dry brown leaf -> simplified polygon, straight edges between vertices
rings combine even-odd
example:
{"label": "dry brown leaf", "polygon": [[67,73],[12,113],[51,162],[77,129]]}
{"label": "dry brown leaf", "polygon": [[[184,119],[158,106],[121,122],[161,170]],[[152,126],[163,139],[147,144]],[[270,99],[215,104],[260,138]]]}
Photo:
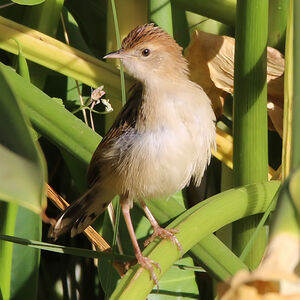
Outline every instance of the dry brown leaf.
{"label": "dry brown leaf", "polygon": [[215,84],[212,79],[210,73],[208,62],[215,58],[223,43],[222,37],[201,32],[196,31],[193,35],[190,44],[186,50],[185,55],[189,62],[189,66],[191,75],[191,79],[199,84],[204,90],[210,98],[212,102],[213,108],[217,117],[221,116],[223,112],[224,100],[226,94],[226,90],[219,89]]}
{"label": "dry brown leaf", "polygon": [[300,259],[299,255],[300,243],[299,237],[295,235],[284,233],[276,235],[271,241],[264,258],[258,269],[251,273],[245,270],[241,270],[227,282],[219,285],[218,290],[219,299],[224,300],[300,300],[300,278],[295,272]]}
{"label": "dry brown leaf", "polygon": [[[234,53],[235,39],[227,36],[220,36],[199,31],[195,31],[192,36],[191,41],[184,54],[188,60],[191,73],[191,79],[201,85],[210,98],[217,118],[221,116],[223,112],[224,101],[227,93],[233,94],[234,90],[233,84],[234,74]],[[267,47],[267,71],[268,93],[268,102],[272,104],[272,112],[268,114],[271,120],[270,129],[275,129],[282,137],[282,122],[283,96],[283,87],[284,59],[281,53],[273,48]]]}

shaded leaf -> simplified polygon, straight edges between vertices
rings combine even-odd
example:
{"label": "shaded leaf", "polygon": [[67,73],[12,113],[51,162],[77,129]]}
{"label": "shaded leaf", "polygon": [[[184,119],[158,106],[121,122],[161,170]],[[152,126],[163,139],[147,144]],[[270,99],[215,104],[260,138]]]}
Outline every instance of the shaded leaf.
{"label": "shaded leaf", "polygon": [[[15,83],[4,65],[0,65],[0,87],[1,91],[0,102],[1,107],[0,116],[0,162],[1,166],[0,173],[0,199],[11,203],[6,204],[1,202],[1,213],[2,221],[0,225],[0,232],[3,234],[14,234],[18,206],[16,204],[23,206],[31,210],[35,220],[41,217],[35,214],[41,213],[41,208],[42,200],[45,199],[44,192],[44,182],[46,177],[44,160],[37,144],[33,141],[31,133],[28,128],[29,123],[23,115],[15,92],[19,87]],[[0,280],[3,297],[17,296],[12,286],[18,288],[23,285],[22,280],[28,281],[27,275],[22,273],[12,274],[16,263],[11,258],[20,258],[20,256],[13,255],[13,246],[1,241],[0,250],[0,262],[3,272]],[[34,294],[36,294],[36,287],[37,279],[36,275],[31,285],[35,290]],[[38,265],[32,265],[36,272],[38,269]],[[20,208],[18,214],[26,209]],[[31,272],[31,267],[27,270]],[[22,223],[24,227],[24,219]]]}
{"label": "shaded leaf", "polygon": [[[159,292],[155,287],[153,290],[148,296],[147,299],[152,300],[164,300],[177,298],[190,299],[199,299],[199,293],[194,271],[192,270],[182,270],[179,268],[171,267],[161,279],[159,283]],[[193,266],[193,261],[190,257],[186,257],[178,261],[178,264]]]}
{"label": "shaded leaf", "polygon": [[0,162],[1,166],[0,177],[0,197],[2,200],[15,202],[37,213],[41,212],[41,199],[44,199],[44,189],[45,171],[44,162],[33,141],[27,125],[29,123],[24,118],[21,110],[17,102],[14,89],[18,89],[18,86],[10,74],[4,66],[0,64],[0,86],[1,92],[0,101],[1,105],[0,118]]}
{"label": "shaded leaf", "polygon": [[[40,251],[35,251],[27,247],[15,244],[13,246],[13,255],[11,279],[11,288],[10,297],[14,300],[20,300],[24,299],[24,295],[33,300],[37,297],[40,256]],[[40,216],[22,207],[19,207],[16,219],[15,236],[36,240],[41,240],[41,228],[42,222]]]}

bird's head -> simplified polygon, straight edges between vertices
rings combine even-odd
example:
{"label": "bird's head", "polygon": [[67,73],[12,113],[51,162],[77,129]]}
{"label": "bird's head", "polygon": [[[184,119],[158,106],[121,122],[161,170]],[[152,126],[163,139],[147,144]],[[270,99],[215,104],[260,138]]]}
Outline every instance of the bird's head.
{"label": "bird's head", "polygon": [[137,79],[143,82],[157,79],[157,80],[187,77],[188,75],[188,68],[186,59],[182,56],[182,49],[168,33],[153,24],[146,24],[137,27],[128,34],[122,42],[122,47],[118,50],[108,54],[103,58],[119,58],[123,63],[128,73]]}

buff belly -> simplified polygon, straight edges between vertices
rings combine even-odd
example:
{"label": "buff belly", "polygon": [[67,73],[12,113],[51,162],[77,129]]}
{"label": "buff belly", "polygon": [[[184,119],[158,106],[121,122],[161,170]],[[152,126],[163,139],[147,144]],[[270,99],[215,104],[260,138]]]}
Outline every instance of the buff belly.
{"label": "buff belly", "polygon": [[[114,176],[116,181],[114,183],[118,190],[119,194],[129,193],[131,197],[135,199],[142,198],[152,198],[170,195],[186,186],[189,182],[194,172],[199,149],[196,149],[194,142],[184,125],[171,130],[163,126],[159,130],[137,134],[133,137],[128,138],[128,143],[130,143],[124,156],[120,155],[120,163],[116,169]],[[122,143],[124,148],[124,139]]]}

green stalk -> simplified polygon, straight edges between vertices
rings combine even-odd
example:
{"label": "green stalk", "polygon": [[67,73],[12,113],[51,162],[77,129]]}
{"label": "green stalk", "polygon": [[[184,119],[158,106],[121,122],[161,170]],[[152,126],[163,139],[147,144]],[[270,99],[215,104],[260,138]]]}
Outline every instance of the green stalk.
{"label": "green stalk", "polygon": [[292,145],[291,162],[292,170],[298,168],[300,164],[300,133],[299,135],[300,121],[299,115],[300,109],[300,87],[299,83],[300,77],[300,69],[299,71],[300,63],[300,40],[299,36],[300,32],[300,19],[299,21],[300,13],[300,5],[299,1],[295,0],[294,3],[294,41],[293,45],[294,49],[293,51],[294,61],[294,74],[293,85],[294,95],[293,99],[292,122]]}
{"label": "green stalk", "polygon": [[[118,19],[116,10],[115,1],[113,0],[111,0],[111,5],[113,14],[113,18],[114,22],[115,32],[117,44],[118,49],[122,48],[121,47],[121,44],[119,28]],[[124,106],[126,102],[126,96],[125,85],[125,81],[124,68],[122,64],[120,66],[120,76],[121,82],[122,100],[122,105]]]}
{"label": "green stalk", "polygon": [[[268,26],[268,0],[237,0],[237,7],[236,37],[235,50],[235,65],[234,84],[235,88],[234,101],[234,156],[233,160],[234,164],[234,171],[233,176],[234,186],[240,186],[251,183],[266,181],[268,175],[267,130],[267,100],[266,77],[266,53]],[[261,216],[252,216],[246,219],[237,221],[233,226],[233,250],[239,256],[247,244],[260,220]],[[251,269],[257,267],[264,252],[266,241],[266,233],[263,229],[257,238],[255,247],[249,254],[245,262]]]}
{"label": "green stalk", "polygon": [[284,89],[284,105],[283,128],[283,136],[282,159],[282,180],[284,181],[288,176],[290,172],[291,166],[291,152],[292,140],[291,142],[292,134],[292,125],[293,103],[293,75],[294,71],[293,64],[293,1],[291,0],[289,2],[290,6],[289,11],[289,17],[287,23],[286,43],[285,48],[285,66]]}
{"label": "green stalk", "polygon": [[[4,242],[5,241],[0,241],[0,263],[1,267],[0,278],[0,295],[1,299],[10,299],[10,294],[11,272],[12,264],[13,248],[13,244]],[[0,234],[7,235],[14,235],[16,217],[17,215],[18,205],[13,203],[9,203],[0,201]]]}
{"label": "green stalk", "polygon": [[[280,185],[279,181],[270,181],[272,182],[259,183],[245,186],[227,191],[216,195],[196,205],[181,215],[170,224],[167,228],[176,228],[180,231],[176,236],[181,244],[184,253],[192,248],[202,239],[209,234],[217,230],[224,225],[241,218],[250,215],[264,212],[270,204]],[[133,299],[137,300],[144,299],[151,290],[154,284],[149,275],[148,271],[137,265],[130,269],[122,279],[111,297],[111,300]],[[164,274],[180,257],[180,253],[176,247],[169,241],[163,240],[152,242],[143,252],[143,254],[161,265],[161,272],[155,271],[159,280]],[[220,255],[219,260],[227,259]]]}
{"label": "green stalk", "polygon": [[[145,24],[147,21],[147,8],[148,4],[147,1],[133,0],[125,0],[127,1],[119,0],[115,0],[117,16],[118,16],[118,20],[120,36],[121,40],[127,36],[130,31],[139,25]],[[107,14],[107,42],[106,44],[107,48],[107,52],[109,52],[117,50],[117,38],[115,32],[115,27],[112,7],[111,6],[111,1],[108,1]],[[111,62],[114,63],[113,59]]]}
{"label": "green stalk", "polygon": [[149,0],[149,22],[152,22],[156,24],[162,28],[172,36],[173,36],[172,12],[171,1],[169,0],[162,0],[164,1],[158,0]]}
{"label": "green stalk", "polygon": [[285,43],[285,39],[287,20],[287,16],[289,5],[289,1],[285,0],[269,0],[269,15],[268,38],[268,45],[272,47],[276,48],[283,52]]}
{"label": "green stalk", "polygon": [[211,0],[207,1],[191,0],[187,1],[183,0],[173,0],[173,4],[184,9],[218,21],[225,24],[233,26],[235,25],[236,4],[236,0]]}
{"label": "green stalk", "polygon": [[[120,48],[120,41],[127,36],[130,31],[139,25],[147,23],[147,4],[145,1],[135,0],[115,0],[116,11],[113,9],[111,1],[108,1],[107,10],[107,34],[106,49],[107,53],[116,50]],[[111,102],[115,111],[105,116],[105,132],[110,128],[122,107],[121,98],[121,94],[120,92],[116,99],[117,101]],[[120,76],[119,78],[118,87],[120,91],[123,86],[130,87],[130,83],[127,76],[126,82],[123,84],[120,80]],[[108,60],[108,65],[120,65],[119,60]],[[114,21],[117,14],[118,20],[118,29],[120,33],[116,34],[116,26]],[[116,71],[121,72],[119,70],[115,69]],[[128,17],[130,14],[130,18]],[[124,95],[122,99],[124,99]]]}
{"label": "green stalk", "polygon": [[[239,258],[232,253],[229,248],[224,245],[213,233],[205,237],[196,245],[191,249],[189,253],[197,262],[199,264],[215,278],[223,281],[234,275],[238,270],[247,268],[245,264],[243,264]],[[182,214],[186,211],[186,208],[178,201],[171,199],[172,203],[172,208],[171,210],[169,202],[161,199],[151,199],[153,200],[146,201],[147,205],[156,219],[161,224],[165,224],[169,221]],[[224,258],[220,260],[220,256]]]}
{"label": "green stalk", "polygon": [[[290,132],[291,151],[285,151],[286,161],[291,164],[290,169],[285,170],[284,176],[287,176],[289,171],[292,173],[286,178],[281,190],[275,215],[271,233],[271,240],[268,255],[268,261],[273,259],[274,263],[274,268],[280,266],[282,272],[288,273],[295,272],[299,274],[296,268],[299,263],[299,256],[295,255],[288,257],[288,261],[281,262],[285,256],[280,253],[286,253],[286,249],[289,249],[289,253],[299,253],[300,237],[300,171],[299,167],[300,163],[300,144],[299,125],[300,90],[298,84],[300,77],[299,67],[300,61],[300,40],[299,36],[300,30],[300,4],[298,0],[290,1],[289,19],[287,28],[286,53],[289,64],[287,68],[291,68],[291,61],[294,61],[294,71],[293,76],[288,76],[285,81],[285,87],[290,92],[285,95],[289,96],[286,100],[290,102],[290,106],[285,106],[286,111],[284,116],[289,118],[292,113],[292,123],[284,122],[285,132]],[[291,87],[293,87],[294,97],[290,97]],[[281,245],[281,247],[274,247],[271,243]],[[292,110],[288,109],[293,106]]]}

